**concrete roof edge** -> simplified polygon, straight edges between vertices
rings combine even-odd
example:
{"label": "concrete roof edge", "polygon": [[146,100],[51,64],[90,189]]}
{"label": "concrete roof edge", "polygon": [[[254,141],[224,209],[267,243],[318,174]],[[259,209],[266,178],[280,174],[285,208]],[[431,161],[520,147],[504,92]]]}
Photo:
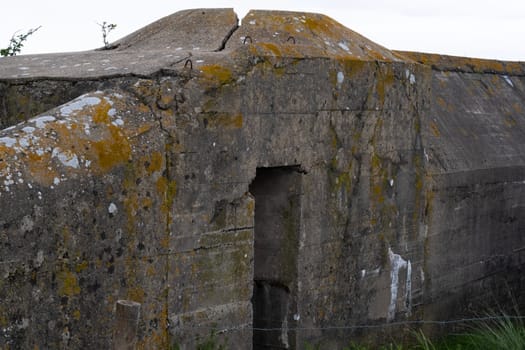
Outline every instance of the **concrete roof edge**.
{"label": "concrete roof edge", "polygon": [[405,57],[421,64],[429,66],[433,69],[439,71],[452,71],[464,73],[494,74],[520,76],[525,76],[525,62],[515,61],[507,61],[457,56],[429,53],[418,52],[400,51],[393,50],[393,53],[400,56]]}

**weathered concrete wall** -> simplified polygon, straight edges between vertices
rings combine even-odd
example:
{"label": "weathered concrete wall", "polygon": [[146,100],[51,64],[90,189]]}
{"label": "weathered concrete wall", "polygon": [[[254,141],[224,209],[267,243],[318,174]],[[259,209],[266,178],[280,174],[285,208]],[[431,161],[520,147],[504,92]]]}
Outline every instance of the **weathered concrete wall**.
{"label": "weathered concrete wall", "polygon": [[431,87],[431,110],[423,119],[422,133],[427,179],[427,219],[424,226],[427,248],[426,294],[429,301],[425,311],[431,318],[448,318],[457,313],[465,314],[476,309],[480,304],[509,303],[504,294],[511,295],[518,300],[518,306],[523,309],[523,279],[522,272],[524,239],[521,233],[525,224],[522,212],[525,195],[524,181],[525,159],[523,151],[525,72],[524,64],[407,53],[406,55],[433,67]]}
{"label": "weathered concrete wall", "polygon": [[[116,300],[125,299],[141,303],[137,340],[138,348],[157,348],[177,344],[190,350],[216,330],[220,341],[234,348],[256,348],[264,342],[294,348],[308,342],[332,349],[394,328],[387,327],[372,331],[350,327],[406,320],[445,319],[466,315],[492,299],[503,302],[502,296],[512,290],[521,301],[521,257],[524,195],[522,125],[524,86],[522,65],[463,60],[389,51],[321,15],[283,12],[251,11],[239,26],[232,10],[191,10],[169,16],[117,42],[114,49],[57,55],[24,56],[1,59],[0,84],[1,95],[0,170],[1,243],[0,346],[15,348],[108,348],[113,342]],[[283,329],[280,333],[252,340],[252,326],[262,324]],[[251,304],[275,307],[268,314],[279,319],[266,323],[257,319],[265,310]]]}

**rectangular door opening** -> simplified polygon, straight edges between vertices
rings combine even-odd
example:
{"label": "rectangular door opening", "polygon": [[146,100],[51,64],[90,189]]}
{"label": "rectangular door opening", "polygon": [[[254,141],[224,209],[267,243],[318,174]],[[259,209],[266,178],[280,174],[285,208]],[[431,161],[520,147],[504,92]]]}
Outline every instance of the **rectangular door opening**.
{"label": "rectangular door opening", "polygon": [[297,262],[299,242],[300,218],[301,178],[301,172],[298,166],[289,167],[257,168],[256,177],[250,186],[250,192],[255,198],[254,260],[254,286],[252,299],[253,313],[253,350],[284,349],[296,349],[296,333],[293,329],[297,327]]}

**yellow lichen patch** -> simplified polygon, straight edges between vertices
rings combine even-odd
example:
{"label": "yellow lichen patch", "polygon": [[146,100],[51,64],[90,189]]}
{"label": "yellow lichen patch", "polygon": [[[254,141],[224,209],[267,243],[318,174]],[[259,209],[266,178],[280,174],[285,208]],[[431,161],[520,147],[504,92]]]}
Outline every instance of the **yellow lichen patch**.
{"label": "yellow lichen patch", "polygon": [[523,74],[525,70],[525,65],[522,63],[524,62],[505,62],[505,66],[506,70],[509,74],[518,75],[523,75]]}
{"label": "yellow lichen patch", "polygon": [[3,308],[0,308],[0,327],[6,327],[8,324],[8,320],[6,316],[7,314],[8,313],[4,311]]}
{"label": "yellow lichen patch", "polygon": [[[15,154],[16,152],[13,148],[5,146],[5,145],[0,143],[0,157],[1,155],[2,159],[5,159],[6,156],[11,156]],[[1,166],[6,164],[5,162],[1,162],[0,165]]]}
{"label": "yellow lichen patch", "polygon": [[504,122],[507,127],[514,127],[517,123],[515,119],[511,116],[507,116],[504,118]]}
{"label": "yellow lichen patch", "polygon": [[241,114],[237,114],[233,115],[224,113],[217,113],[207,118],[207,127],[211,129],[221,128],[232,129],[237,129],[242,128],[243,124],[243,117]]}
{"label": "yellow lichen patch", "polygon": [[60,143],[60,148],[66,150],[71,150],[72,152],[78,149],[82,149],[85,144],[87,140],[83,135],[82,126],[79,126],[76,122],[72,122],[67,124],[53,123],[50,128],[57,134],[57,143]]}
{"label": "yellow lichen patch", "polygon": [[168,108],[174,104],[175,96],[172,94],[161,94],[158,99],[157,102],[158,106],[163,108],[164,109]]}
{"label": "yellow lichen patch", "polygon": [[150,113],[151,111],[149,107],[147,105],[143,104],[139,104],[137,107],[138,111],[142,113]]}
{"label": "yellow lichen patch", "polygon": [[439,97],[436,99],[437,104],[441,107],[441,108],[446,109],[448,104],[447,103],[444,99],[445,98]]}
{"label": "yellow lichen patch", "polygon": [[323,41],[330,40],[335,41],[339,41],[345,37],[353,36],[354,33],[347,29],[337,22],[330,18],[325,16],[307,16],[304,20],[304,25],[312,34],[312,38],[323,38]]}
{"label": "yellow lichen patch", "polygon": [[48,152],[42,155],[41,156],[32,152],[27,154],[29,160],[27,164],[28,169],[32,179],[38,183],[45,186],[51,186],[53,183],[55,178],[60,177],[57,171],[52,165],[51,156]]}
{"label": "yellow lichen patch", "polygon": [[158,330],[152,333],[149,337],[145,337],[142,341],[137,344],[137,349],[153,349],[151,348],[160,349],[165,349],[169,348],[173,344],[169,344],[169,330],[168,319],[169,321],[168,309],[166,305],[163,305],[161,312],[156,317],[159,321]]}
{"label": "yellow lichen patch", "polygon": [[418,155],[414,155],[413,159],[415,170],[416,168],[415,179],[415,186],[417,193],[420,193],[423,187],[423,178],[422,169],[423,169],[421,157]]}
{"label": "yellow lichen patch", "polygon": [[433,54],[410,52],[402,52],[400,51],[396,53],[414,60],[420,63],[431,66],[439,70],[462,71],[480,73],[493,73],[513,75],[523,75],[525,72],[525,64],[518,62],[504,62],[495,60],[471,58]]}
{"label": "yellow lichen patch", "polygon": [[166,177],[162,176],[161,178],[160,176],[156,183],[157,192],[161,195],[163,195],[165,194],[167,190],[167,186],[168,180]]}
{"label": "yellow lichen patch", "polygon": [[161,177],[157,180],[156,185],[158,193],[162,196],[163,200],[161,209],[164,213],[168,214],[169,213],[173,203],[173,201],[177,191],[177,185],[175,180],[168,181],[167,177]]}
{"label": "yellow lichen patch", "polygon": [[110,110],[111,106],[106,100],[102,99],[100,103],[94,106],[93,109],[92,117],[94,122],[97,123],[109,124],[111,121],[108,112]]}
{"label": "yellow lichen patch", "polygon": [[437,125],[434,121],[430,121],[429,126],[430,124],[430,129],[432,133],[435,137],[439,137],[440,135],[440,131]]}
{"label": "yellow lichen patch", "polygon": [[146,272],[146,276],[150,278],[152,277],[156,277],[157,276],[159,272],[155,267],[151,265],[147,267]]}
{"label": "yellow lichen patch", "polygon": [[277,57],[282,57],[281,51],[280,50],[278,46],[272,43],[258,43],[257,45],[262,48],[264,52],[268,53],[268,52]]}
{"label": "yellow lichen patch", "polygon": [[375,50],[368,50],[367,53],[368,57],[369,55],[370,57],[380,61],[382,60],[386,60],[387,59],[384,55],[379,52]]}
{"label": "yellow lichen patch", "polygon": [[378,73],[378,78],[376,84],[376,90],[378,99],[380,104],[383,105],[385,101],[385,97],[387,89],[391,87],[394,83],[395,81],[395,77],[393,71],[388,67],[385,73],[380,71],[382,70],[378,70],[379,74]]}
{"label": "yellow lichen patch", "polygon": [[93,149],[95,150],[100,169],[105,172],[117,165],[126,163],[130,159],[131,153],[131,147],[127,138],[122,133],[119,128],[113,125],[109,125],[108,127],[110,135],[109,139],[100,141],[92,142]]}
{"label": "yellow lichen patch", "polygon": [[371,158],[370,163],[370,184],[371,198],[374,203],[383,203],[385,199],[384,194],[384,187],[386,186],[387,178],[387,171],[383,166],[381,158],[376,154],[374,153]]}
{"label": "yellow lichen patch", "polygon": [[159,244],[160,242],[160,246],[165,249],[169,248],[170,242],[170,238],[169,236],[165,236],[161,238]]}
{"label": "yellow lichen patch", "polygon": [[[137,96],[141,96],[147,100],[154,99],[158,94],[159,88],[153,80],[145,79],[140,79],[134,84],[133,84],[132,88]],[[140,111],[146,113],[150,111],[148,107],[142,104],[138,106]]]}
{"label": "yellow lichen patch", "polygon": [[344,172],[340,174],[336,177],[336,184],[338,188],[343,189],[348,193],[350,193],[351,189],[352,182],[351,178],[351,174],[348,170],[348,172]]}
{"label": "yellow lichen patch", "polygon": [[[134,192],[131,192],[126,195],[123,201],[124,207],[126,211],[127,217],[129,218],[128,223],[129,226],[128,229],[131,232],[133,232],[133,226],[134,218],[137,214],[139,207],[138,199],[138,195]],[[124,188],[130,188],[125,186],[124,186]]]}
{"label": "yellow lichen patch", "polygon": [[254,217],[255,209],[255,201],[251,200],[247,205],[247,216],[250,217]]}
{"label": "yellow lichen patch", "polygon": [[81,314],[80,310],[76,309],[78,310],[74,310],[73,313],[73,317],[75,320],[79,320],[81,316]]}
{"label": "yellow lichen patch", "polygon": [[345,77],[350,77],[354,76],[358,73],[365,71],[366,72],[369,68],[370,63],[365,61],[345,58],[346,59],[342,59],[338,60],[339,64],[341,64],[344,68],[344,73]]}
{"label": "yellow lichen patch", "polygon": [[134,288],[130,288],[127,293],[127,297],[128,299],[136,302],[142,303],[144,302],[145,294],[144,290],[142,288],[138,287],[132,287]]}
{"label": "yellow lichen patch", "polygon": [[204,65],[199,68],[202,73],[204,78],[210,81],[212,81],[221,85],[226,84],[231,82],[233,78],[232,71],[227,68],[217,64],[211,65]]}
{"label": "yellow lichen patch", "polygon": [[141,135],[145,134],[153,128],[153,125],[150,123],[139,126],[138,128],[125,128],[122,130],[123,134],[127,136],[129,138],[134,138]]}
{"label": "yellow lichen patch", "polygon": [[147,168],[147,169],[150,175],[154,172],[160,171],[162,167],[163,161],[163,155],[159,152],[157,151],[152,153],[149,159],[149,164]]}
{"label": "yellow lichen patch", "polygon": [[141,205],[143,209],[147,209],[151,208],[151,207],[153,203],[152,199],[148,197],[142,198]]}
{"label": "yellow lichen patch", "polygon": [[500,84],[501,86],[502,78],[501,80],[500,76],[496,75],[492,75],[491,79],[491,83],[499,87]]}
{"label": "yellow lichen patch", "polygon": [[63,296],[67,296],[69,297],[80,294],[80,289],[76,275],[71,272],[67,270],[57,272],[58,290],[59,295]]}
{"label": "yellow lichen patch", "polygon": [[[334,27],[335,22],[333,21],[329,21],[329,17],[317,18],[313,18],[309,16],[304,19],[304,21],[305,27],[317,34],[322,33],[327,33],[332,34],[330,29]],[[334,23],[329,23],[329,22],[333,22]]]}
{"label": "yellow lichen patch", "polygon": [[76,265],[75,270],[78,274],[79,273],[85,270],[89,265],[88,261],[84,260]]}

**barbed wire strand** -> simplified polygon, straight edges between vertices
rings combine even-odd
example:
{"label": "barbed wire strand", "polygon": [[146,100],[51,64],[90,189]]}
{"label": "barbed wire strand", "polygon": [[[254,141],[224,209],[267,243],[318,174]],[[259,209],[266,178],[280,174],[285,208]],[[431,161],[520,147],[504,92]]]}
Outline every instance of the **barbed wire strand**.
{"label": "barbed wire strand", "polygon": [[501,316],[492,316],[465,318],[448,320],[413,320],[399,321],[387,323],[375,324],[352,325],[334,326],[306,327],[297,327],[265,328],[245,326],[221,328],[210,326],[172,326],[176,330],[213,330],[218,333],[222,333],[232,331],[255,331],[268,332],[277,331],[281,332],[284,329],[288,331],[307,331],[330,330],[341,330],[364,329],[373,329],[404,326],[437,325],[446,325],[466,323],[470,323],[505,320],[521,320],[525,319],[525,316],[519,316],[503,315]]}

